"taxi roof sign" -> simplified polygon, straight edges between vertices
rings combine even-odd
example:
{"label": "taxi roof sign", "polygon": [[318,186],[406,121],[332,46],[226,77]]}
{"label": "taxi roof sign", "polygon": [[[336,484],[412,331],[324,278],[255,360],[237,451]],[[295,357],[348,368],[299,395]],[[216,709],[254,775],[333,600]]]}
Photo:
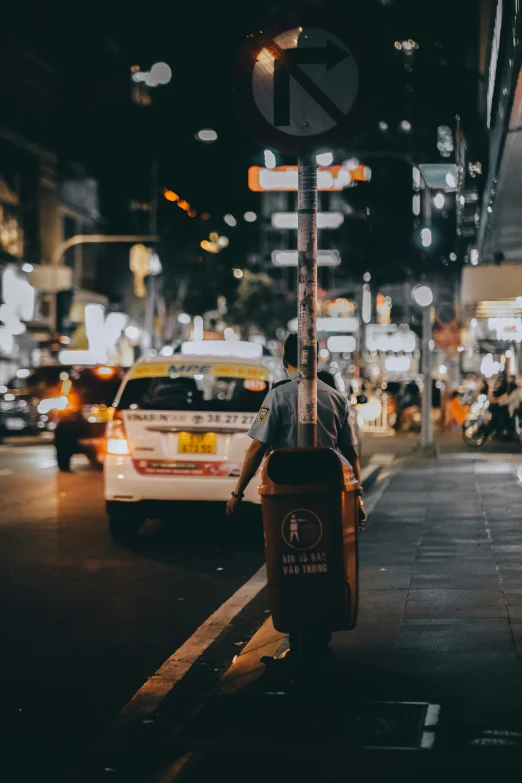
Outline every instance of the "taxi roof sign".
{"label": "taxi roof sign", "polygon": [[181,350],[182,354],[196,356],[208,356],[255,359],[261,358],[263,353],[262,346],[258,343],[244,341],[222,340],[196,340],[182,343]]}

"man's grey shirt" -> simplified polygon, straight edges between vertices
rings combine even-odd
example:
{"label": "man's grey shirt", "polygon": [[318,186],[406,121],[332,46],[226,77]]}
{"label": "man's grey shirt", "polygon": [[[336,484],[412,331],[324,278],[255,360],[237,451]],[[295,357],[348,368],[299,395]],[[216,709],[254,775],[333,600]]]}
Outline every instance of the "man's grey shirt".
{"label": "man's grey shirt", "polygon": [[[298,446],[298,373],[294,372],[287,381],[276,385],[267,395],[253,424],[248,433],[250,437],[270,446],[274,449]],[[319,379],[317,383],[318,401],[318,417],[317,440],[318,446],[335,449],[342,452],[358,443],[351,421],[351,414],[347,401],[342,394]]]}

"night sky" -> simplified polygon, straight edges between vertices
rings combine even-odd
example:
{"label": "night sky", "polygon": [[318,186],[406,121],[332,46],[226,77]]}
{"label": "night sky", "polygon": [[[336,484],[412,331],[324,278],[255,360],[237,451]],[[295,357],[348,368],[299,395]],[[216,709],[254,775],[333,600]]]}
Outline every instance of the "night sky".
{"label": "night sky", "polygon": [[[262,163],[263,145],[249,135],[237,118],[234,96],[234,61],[245,36],[277,19],[297,20],[292,4],[186,2],[126,4],[117,1],[79,6],[56,1],[44,4],[23,2],[9,10],[12,35],[18,28],[57,63],[62,101],[56,112],[53,142],[68,158],[82,161],[101,184],[103,215],[114,230],[125,229],[129,222],[128,203],[133,199],[150,199],[150,163],[156,154],[159,159],[159,187],[169,186],[199,212],[209,211],[213,218],[204,226],[161,198],[160,229],[185,241],[193,234],[195,249],[210,229],[223,227],[222,215],[259,209],[258,197],[247,189],[247,167]],[[355,29],[369,43],[379,76],[373,114],[357,140],[347,142],[335,160],[362,149],[406,153],[423,162],[441,161],[436,148],[436,125],[453,125],[457,111],[475,129],[479,124],[475,109],[478,92],[476,64],[478,10],[476,1],[365,0],[363,9],[360,3],[302,3],[307,18],[317,25],[332,26],[341,38],[343,29]],[[375,179],[361,192],[350,194],[357,208],[371,208],[368,223],[351,227],[345,239],[356,276],[367,266],[383,277],[401,277],[405,265],[440,265],[442,256],[422,260],[412,239],[411,171],[400,163],[385,160],[372,163]],[[151,90],[154,105],[144,108],[130,103],[130,66],[136,64],[146,71],[156,61],[166,61],[174,71],[171,84]],[[393,42],[410,38],[420,42],[413,70],[408,72],[403,54],[396,51]],[[193,137],[201,127],[213,127],[220,137],[216,143],[204,146]],[[396,130],[404,118],[413,124],[409,135]],[[376,127],[382,118],[390,124],[390,132],[384,135]],[[295,162],[279,156],[279,162]]]}

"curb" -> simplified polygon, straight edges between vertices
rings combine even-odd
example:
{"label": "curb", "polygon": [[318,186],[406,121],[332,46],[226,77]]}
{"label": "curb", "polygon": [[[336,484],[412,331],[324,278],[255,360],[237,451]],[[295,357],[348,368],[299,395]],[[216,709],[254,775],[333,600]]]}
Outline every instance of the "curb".
{"label": "curb", "polygon": [[380,473],[384,466],[380,464],[370,464],[361,470],[361,483],[363,490],[367,491],[374,485]]}

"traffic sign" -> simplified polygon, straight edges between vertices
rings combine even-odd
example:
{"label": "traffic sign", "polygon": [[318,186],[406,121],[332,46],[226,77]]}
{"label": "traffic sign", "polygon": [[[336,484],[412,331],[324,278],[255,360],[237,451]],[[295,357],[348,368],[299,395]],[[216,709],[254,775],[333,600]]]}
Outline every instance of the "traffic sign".
{"label": "traffic sign", "polygon": [[338,142],[338,146],[355,134],[367,101],[371,96],[369,81],[372,69],[358,41],[349,43],[329,31],[313,27],[295,27],[271,34],[260,34],[248,39],[241,51],[237,71],[238,77],[236,91],[240,116],[251,131],[260,141],[286,154],[299,156],[311,154],[332,143]]}
{"label": "traffic sign", "polygon": [[[272,253],[272,265],[278,267],[298,267],[298,250],[274,250]],[[336,267],[340,265],[341,261],[339,251],[335,250],[317,250],[317,265],[327,267]]]}

